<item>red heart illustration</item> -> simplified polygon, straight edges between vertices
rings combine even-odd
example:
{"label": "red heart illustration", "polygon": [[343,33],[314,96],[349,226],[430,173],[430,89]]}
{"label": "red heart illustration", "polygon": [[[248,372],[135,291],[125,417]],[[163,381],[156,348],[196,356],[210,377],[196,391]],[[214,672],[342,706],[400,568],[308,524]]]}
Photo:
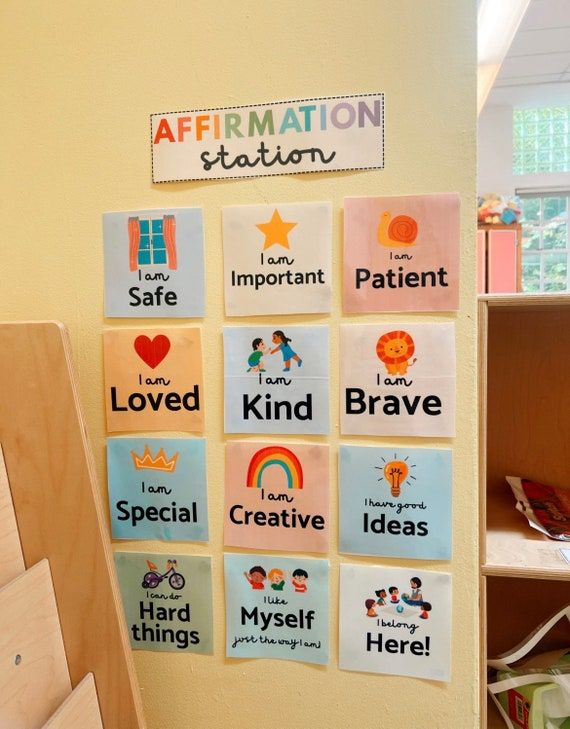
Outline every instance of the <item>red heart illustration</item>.
{"label": "red heart illustration", "polygon": [[170,349],[171,343],[167,336],[161,334],[156,336],[151,340],[147,335],[139,335],[134,342],[134,347],[137,354],[147,365],[153,369],[164,360]]}

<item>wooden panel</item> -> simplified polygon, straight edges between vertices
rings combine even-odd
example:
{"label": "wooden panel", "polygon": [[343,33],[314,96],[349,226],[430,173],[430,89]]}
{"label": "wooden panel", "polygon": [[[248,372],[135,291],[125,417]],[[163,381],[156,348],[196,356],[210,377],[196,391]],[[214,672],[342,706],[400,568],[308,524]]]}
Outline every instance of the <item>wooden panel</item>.
{"label": "wooden panel", "polygon": [[38,729],[68,695],[71,688],[48,561],[44,560],[25,572],[0,590],[0,729]]}
{"label": "wooden panel", "polygon": [[566,371],[570,355],[570,304],[564,307],[557,306],[527,309],[505,308],[489,309],[488,349],[487,462],[487,565],[508,567],[523,571],[527,568],[543,572],[546,577],[549,570],[557,570],[561,577],[570,578],[570,568],[565,565],[558,551],[560,545],[529,527],[524,516],[515,511],[515,501],[505,480],[506,475],[520,476],[559,487],[570,488],[570,382]]}
{"label": "wooden panel", "polygon": [[55,323],[9,324],[0,324],[0,343],[11,356],[0,358],[0,431],[25,560],[28,565],[44,557],[49,557],[71,677],[74,686],[90,671],[95,675],[103,720],[106,729],[128,729],[144,726],[142,710],[102,506],[83,420],[80,411],[68,337],[62,325]]}
{"label": "wooden panel", "polygon": [[0,445],[0,555],[2,555],[2,568],[0,572],[0,588],[25,571],[25,567],[9,485],[2,450]]}
{"label": "wooden panel", "polygon": [[[515,647],[542,622],[570,603],[570,584],[558,581],[522,579],[506,577],[488,577],[486,581],[487,611],[488,658],[492,658]],[[533,652],[533,654],[570,646],[570,625],[567,618],[559,622],[543,639]]]}
{"label": "wooden panel", "polygon": [[488,264],[487,268],[488,276],[487,284],[489,293],[497,293],[516,292],[518,288],[517,283],[518,276],[517,267],[518,252],[517,247],[517,232],[513,230],[488,230],[487,258]]}
{"label": "wooden panel", "polygon": [[93,674],[88,674],[78,685],[52,717],[48,720],[43,729],[85,729],[103,729]]}
{"label": "wooden panel", "polygon": [[486,269],[486,232],[483,230],[478,230],[477,233],[476,245],[477,249],[476,263],[477,271],[477,292],[480,294],[487,292],[486,283],[487,274]]}

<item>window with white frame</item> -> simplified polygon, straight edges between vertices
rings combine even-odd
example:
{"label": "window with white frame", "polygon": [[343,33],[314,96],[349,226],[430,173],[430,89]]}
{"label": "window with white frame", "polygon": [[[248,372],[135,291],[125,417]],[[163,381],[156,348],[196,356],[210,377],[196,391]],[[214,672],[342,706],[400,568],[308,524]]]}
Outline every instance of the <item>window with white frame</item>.
{"label": "window with white frame", "polygon": [[570,292],[569,265],[570,246],[569,239],[568,216],[570,191],[566,193],[549,193],[521,195],[523,240],[522,269],[523,292]]}

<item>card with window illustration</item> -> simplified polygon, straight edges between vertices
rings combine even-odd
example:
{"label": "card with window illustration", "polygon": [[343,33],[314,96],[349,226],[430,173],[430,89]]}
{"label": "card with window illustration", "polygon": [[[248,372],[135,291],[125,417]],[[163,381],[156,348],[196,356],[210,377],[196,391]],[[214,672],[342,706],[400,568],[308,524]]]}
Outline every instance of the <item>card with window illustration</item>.
{"label": "card with window illustration", "polygon": [[344,311],[348,313],[418,311],[456,311],[459,307],[460,205],[459,195],[452,193],[410,196],[346,198],[344,202],[344,257],[343,302]]}
{"label": "card with window illustration", "polygon": [[272,326],[224,327],[224,385],[225,433],[324,434],[329,433],[329,361],[328,328],[323,326],[276,325]]}
{"label": "card with window illustration", "polygon": [[107,213],[103,215],[103,226],[105,269],[105,316],[110,317],[204,317],[204,253],[203,214],[200,208],[178,208],[174,209],[145,210]]}
{"label": "card with window illustration", "polygon": [[223,208],[224,269],[226,315],[241,316],[263,314],[318,313],[331,311],[331,268],[332,204],[327,202],[238,206]]}
{"label": "card with window illustration", "polygon": [[314,552],[327,552],[329,544],[329,446],[319,444],[265,443],[250,441],[230,441],[226,445],[224,545],[256,549]]}
{"label": "card with window illustration", "polygon": [[132,649],[164,652],[213,654],[213,636],[211,558],[203,556],[128,552],[115,552],[114,557]]}
{"label": "card with window illustration", "polygon": [[451,680],[450,656],[451,636],[451,574],[406,568],[396,568],[351,564],[340,564],[339,665],[341,669],[421,678],[447,682]]}
{"label": "card with window illustration", "polygon": [[437,560],[449,560],[451,555],[452,477],[452,453],[450,449],[439,449],[340,445],[339,454],[339,482],[340,542],[339,551],[352,554]]}
{"label": "card with window illustration", "polygon": [[418,324],[414,323],[388,322],[380,324],[341,325],[341,434],[371,435],[434,436],[451,437],[455,436],[455,329],[453,323]]}
{"label": "card with window illustration", "polygon": [[116,437],[107,439],[107,462],[109,501],[112,535],[114,539],[151,539],[155,540],[208,541],[205,438],[134,438]]}
{"label": "card with window illustration", "polygon": [[204,425],[204,400],[202,366],[201,333],[198,327],[163,328],[161,329],[122,329],[108,330],[103,333],[106,411],[108,432],[137,431],[179,431],[202,432]]}
{"label": "card with window illustration", "polygon": [[224,554],[224,563],[226,604],[226,656],[237,658],[274,658],[327,665],[329,658],[329,606],[331,599],[329,588],[329,564],[327,560],[262,555]]}

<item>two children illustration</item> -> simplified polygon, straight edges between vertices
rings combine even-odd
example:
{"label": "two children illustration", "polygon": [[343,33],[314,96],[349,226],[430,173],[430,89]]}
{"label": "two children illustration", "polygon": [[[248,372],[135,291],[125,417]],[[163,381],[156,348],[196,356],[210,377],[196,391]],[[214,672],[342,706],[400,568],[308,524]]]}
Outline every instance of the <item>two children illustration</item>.
{"label": "two children illustration", "polygon": [[302,364],[302,360],[296,352],[290,347],[291,338],[288,338],[282,330],[277,330],[273,332],[272,341],[276,346],[272,349],[265,345],[262,338],[255,338],[252,342],[252,352],[248,358],[248,372],[265,372],[265,367],[262,359],[263,355],[274,354],[280,351],[282,355],[284,364],[283,372],[290,372],[291,360],[296,361],[299,368]]}

